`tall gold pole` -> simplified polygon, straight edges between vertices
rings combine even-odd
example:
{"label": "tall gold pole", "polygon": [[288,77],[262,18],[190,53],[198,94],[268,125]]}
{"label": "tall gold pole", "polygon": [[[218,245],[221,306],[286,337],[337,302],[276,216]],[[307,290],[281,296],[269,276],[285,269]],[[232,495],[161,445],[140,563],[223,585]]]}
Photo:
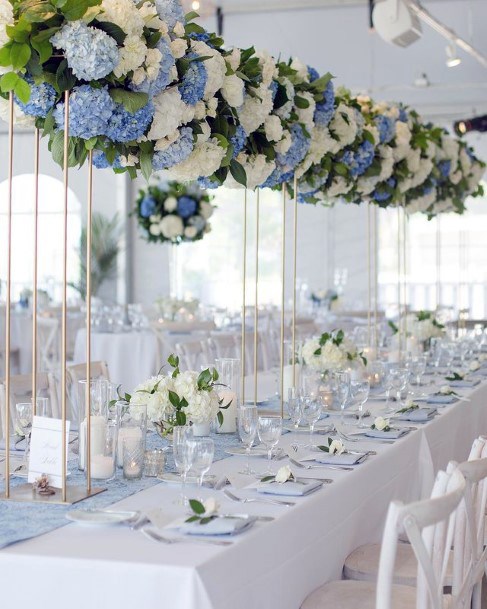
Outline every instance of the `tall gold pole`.
{"label": "tall gold pole", "polygon": [[[286,259],[285,255],[286,227],[286,195],[287,185],[285,182],[282,186],[282,243],[281,272],[281,301],[280,338],[281,342],[280,347],[280,395],[281,417],[284,417],[284,362],[285,356],[284,352],[285,312],[285,263]],[[292,357],[293,361],[295,357],[293,353]]]}
{"label": "tall gold pole", "polygon": [[86,389],[85,393],[86,427],[86,471],[86,481],[87,493],[90,494],[91,490],[91,405],[90,403],[91,393],[91,298],[92,242],[92,224],[93,202],[93,152],[90,151],[88,157],[88,187],[86,236],[87,240],[86,261],[86,367]]}
{"label": "tall gold pole", "polygon": [[372,343],[371,321],[372,315],[372,287],[371,264],[371,204],[367,202],[367,267],[368,287],[368,291],[367,330],[367,343],[370,350]]}
{"label": "tall gold pole", "polygon": [[[65,91],[64,96],[64,156],[63,161],[64,195],[63,240],[63,272],[62,295],[62,317],[61,340],[61,407],[62,429],[62,501],[66,502],[67,495],[66,482],[67,475],[66,466],[67,447],[66,444],[66,413],[67,391],[66,383],[67,347],[67,257],[68,253],[67,249],[68,211],[68,176],[69,172],[68,168],[69,140],[69,91]],[[86,437],[90,436],[90,428],[87,427]],[[86,460],[87,464],[91,460],[88,453]]]}
{"label": "tall gold pole", "polygon": [[441,233],[440,214],[436,218],[436,309],[441,308]]}
{"label": "tall gold pole", "polygon": [[293,280],[292,317],[292,355],[293,353],[292,369],[293,387],[296,387],[296,367],[295,363],[296,357],[295,358],[296,348],[296,295],[297,273],[297,246],[298,224],[298,192],[297,177],[294,173],[294,182],[293,186],[294,194],[294,209],[293,226],[294,230],[293,243]]}
{"label": "tall gold pole", "polygon": [[12,234],[12,193],[13,171],[13,133],[14,111],[14,98],[12,90],[9,95],[9,133],[8,140],[9,144],[8,175],[7,227],[7,275],[6,298],[6,322],[5,345],[5,456],[5,498],[10,498],[10,379],[11,369],[10,362],[11,340],[11,276],[12,258],[11,254]]}
{"label": "tall gold pole", "polygon": [[402,244],[403,248],[403,298],[404,310],[405,322],[404,320],[405,328],[405,354],[408,351],[407,346],[407,340],[408,324],[407,320],[408,316],[408,309],[407,278],[407,220],[406,205],[404,202],[403,213],[403,240]]}
{"label": "tall gold pole", "polygon": [[241,403],[245,404],[245,384],[246,362],[246,274],[247,252],[247,190],[245,189],[244,194],[243,227],[243,249],[242,282],[242,317],[241,358]]}
{"label": "tall gold pole", "polygon": [[376,357],[378,357],[379,340],[378,327],[378,254],[378,221],[377,206],[374,205],[373,210],[373,241],[374,263],[374,310],[375,342]]}
{"label": "tall gold pole", "polygon": [[36,415],[37,379],[37,295],[38,273],[38,264],[37,260],[38,248],[38,226],[39,204],[39,146],[40,136],[39,129],[36,128],[34,132],[34,238],[33,249],[34,253],[33,266],[33,289],[32,312],[32,387],[33,409],[33,414]]}
{"label": "tall gold pole", "polygon": [[257,188],[256,199],[256,222],[255,245],[255,294],[254,317],[254,405],[257,406],[258,376],[257,370],[258,366],[258,292],[259,270],[259,242],[260,220],[260,190]]}
{"label": "tall gold pole", "polygon": [[398,271],[397,282],[398,315],[399,324],[398,325],[399,329],[398,334],[398,350],[399,360],[401,360],[402,344],[402,329],[401,316],[402,312],[401,303],[401,209],[399,205],[397,207],[397,267]]}

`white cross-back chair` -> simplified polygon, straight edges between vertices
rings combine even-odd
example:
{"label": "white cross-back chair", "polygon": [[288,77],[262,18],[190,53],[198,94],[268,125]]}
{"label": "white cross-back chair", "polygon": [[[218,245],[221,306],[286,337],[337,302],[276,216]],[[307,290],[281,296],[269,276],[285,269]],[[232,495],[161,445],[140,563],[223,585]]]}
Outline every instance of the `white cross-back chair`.
{"label": "white cross-back chair", "polygon": [[[10,377],[10,433],[14,432],[16,428],[16,411],[15,407],[16,403],[26,402],[30,402],[32,395],[32,375],[15,375]],[[38,373],[36,379],[36,387],[37,397],[45,397],[49,398],[52,417],[56,418],[60,417],[59,403],[57,397],[56,383],[53,375],[49,373]],[[6,389],[4,380],[0,385],[0,416],[1,422],[0,433],[0,437],[5,437],[6,433]]]}
{"label": "white cross-back chair", "polygon": [[207,341],[208,356],[213,362],[215,359],[226,358],[240,358],[240,335],[233,333],[213,333]]}
{"label": "white cross-back chair", "polygon": [[[270,367],[270,359],[269,357],[267,341],[264,340],[262,333],[259,333],[257,340],[257,369],[260,371],[268,370]],[[245,357],[246,375],[253,374],[254,366],[254,331],[249,331],[245,333]]]}
{"label": "white cross-back chair", "polygon": [[194,340],[183,343],[177,343],[174,350],[180,361],[180,366],[181,370],[189,370],[200,371],[201,366],[206,366],[210,364],[206,341],[207,340]]}
{"label": "white cross-back chair", "polygon": [[54,372],[59,368],[60,362],[60,322],[58,318],[54,317],[50,317],[38,316],[37,320],[38,356],[40,369],[45,372]]}
{"label": "white cross-back chair", "polygon": [[[404,609],[444,609],[444,581],[454,533],[455,520],[460,503],[464,496],[466,485],[464,478],[459,470],[455,469],[452,473],[438,472],[431,498],[407,504],[393,500],[389,507],[382,542],[377,582],[344,580],[327,583],[310,594],[301,605],[301,609],[327,609],[332,606],[342,609]],[[405,532],[412,547],[417,561],[417,587],[394,584],[394,568],[398,549],[401,545],[399,535],[401,531]]]}

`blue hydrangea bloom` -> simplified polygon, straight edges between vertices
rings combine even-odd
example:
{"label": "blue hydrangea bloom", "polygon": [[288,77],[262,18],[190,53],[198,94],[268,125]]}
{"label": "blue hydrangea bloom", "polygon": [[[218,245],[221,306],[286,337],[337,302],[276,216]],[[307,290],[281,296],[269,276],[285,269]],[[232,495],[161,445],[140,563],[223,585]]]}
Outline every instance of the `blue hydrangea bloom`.
{"label": "blue hydrangea bloom", "polygon": [[274,80],[270,83],[269,88],[272,92],[272,102],[274,103],[275,98],[277,93],[278,87],[278,83]]}
{"label": "blue hydrangea bloom", "polygon": [[154,198],[150,194],[146,194],[142,200],[140,206],[140,214],[143,218],[147,218],[154,214],[157,204]]}
{"label": "blue hydrangea bloom", "polygon": [[[378,203],[387,201],[392,197],[392,193],[385,190],[377,189],[372,192],[372,198]],[[386,180],[385,184],[392,188],[396,186],[396,179],[392,177]]]}
{"label": "blue hydrangea bloom", "polygon": [[[207,81],[207,71],[203,61],[191,61],[188,69],[184,75],[181,83],[178,87],[182,100],[189,105],[194,105],[203,98],[204,93]],[[190,60],[198,57],[197,53],[190,53],[185,56],[185,58]]]}
{"label": "blue hydrangea bloom", "polygon": [[153,168],[157,171],[170,168],[180,163],[188,158],[192,151],[194,146],[192,129],[188,127],[183,127],[180,131],[180,135],[178,139],[163,151],[157,151],[154,155],[152,161]]}
{"label": "blue hydrangea bloom", "polygon": [[197,214],[188,219],[188,223],[189,225],[194,226],[197,230],[199,232],[203,231],[206,225],[206,221],[205,220],[201,215]]}
{"label": "blue hydrangea bloom", "polygon": [[175,60],[169,44],[164,38],[161,38],[157,44],[157,48],[161,53],[162,57],[159,66],[159,71],[157,76],[154,80],[150,81],[146,78],[141,84],[137,85],[132,83],[129,85],[132,90],[147,93],[152,98],[165,89],[171,81],[171,70],[175,64]]}
{"label": "blue hydrangea bloom", "polygon": [[438,168],[442,177],[446,179],[449,175],[451,168],[451,160],[443,160],[438,163]]}
{"label": "blue hydrangea bloom", "polygon": [[320,76],[317,70],[310,66],[308,66],[308,75],[310,82],[312,82],[318,79]]}
{"label": "blue hydrangea bloom", "polygon": [[83,21],[74,21],[66,23],[50,40],[54,47],[64,50],[64,55],[75,76],[84,80],[98,80],[111,73],[119,61],[119,52],[117,42],[102,30],[87,26]]}
{"label": "blue hydrangea bloom", "polygon": [[197,207],[197,203],[195,199],[188,196],[184,195],[178,198],[177,207],[177,213],[181,218],[186,219],[195,214]]}
{"label": "blue hydrangea bloom", "polygon": [[399,110],[399,116],[398,120],[402,122],[407,122],[408,120],[408,114],[406,110],[407,109],[401,108]]}
{"label": "blue hydrangea bloom", "polygon": [[430,194],[433,190],[433,186],[432,185],[428,185],[423,188],[423,196]]}
{"label": "blue hydrangea bloom", "polygon": [[100,169],[104,169],[108,168],[113,169],[121,169],[122,167],[120,160],[120,155],[117,155],[113,163],[114,164],[110,164],[104,152],[98,150],[94,150],[93,155],[93,164],[96,168]]}
{"label": "blue hydrangea bloom", "polygon": [[305,158],[310,146],[310,139],[304,133],[303,128],[296,123],[291,126],[290,130],[292,141],[290,148],[285,154],[279,153],[276,156],[276,168],[261,186],[263,188],[267,187],[271,188],[282,183],[293,179],[294,171],[295,167]]}
{"label": "blue hydrangea bloom", "polygon": [[200,187],[204,189],[215,189],[221,186],[220,185],[217,181],[212,180],[208,177],[198,177],[197,181]]}
{"label": "blue hydrangea bloom", "polygon": [[152,121],[154,114],[154,107],[151,101],[134,113],[128,112],[122,104],[117,104],[108,124],[106,134],[113,142],[127,142],[135,140],[142,136]]}
{"label": "blue hydrangea bloom", "polygon": [[395,135],[395,121],[393,118],[383,115],[378,115],[374,120],[375,124],[379,131],[380,143],[387,143],[391,141]]}
{"label": "blue hydrangea bloom", "polygon": [[49,111],[51,110],[55,103],[57,95],[55,89],[48,83],[35,84],[33,78],[29,75],[25,75],[24,80],[30,85],[31,91],[29,101],[25,104],[15,95],[15,102],[26,115],[45,118]]}
{"label": "blue hydrangea bloom", "polygon": [[314,115],[314,122],[318,125],[323,126],[327,126],[331,120],[334,114],[334,104],[335,100],[334,91],[334,87],[332,81],[329,81],[323,94],[323,101],[317,103]]}
{"label": "blue hydrangea bloom", "polygon": [[159,16],[166,23],[170,29],[173,29],[177,22],[185,23],[184,12],[180,0],[155,0],[156,9]]}
{"label": "blue hydrangea bloom", "polygon": [[359,145],[357,151],[347,150],[342,154],[341,162],[345,163],[350,168],[350,175],[355,178],[361,175],[369,168],[373,161],[375,152],[375,149],[373,144],[366,140]]}
{"label": "blue hydrangea bloom", "polygon": [[212,44],[209,41],[211,37],[209,33],[206,32],[202,33],[197,33],[193,32],[189,34],[189,38],[194,39],[192,40],[202,41],[206,43],[212,48],[214,48]]}
{"label": "blue hydrangea bloom", "polygon": [[243,150],[246,141],[247,135],[244,129],[241,125],[238,125],[236,132],[230,139],[230,143],[234,146],[233,157],[234,158]]}
{"label": "blue hydrangea bloom", "polygon": [[[73,89],[69,99],[69,132],[70,136],[86,139],[93,137],[107,134],[108,124],[115,109],[115,104],[109,95],[107,87],[99,89],[92,88],[90,85],[81,85]],[[53,115],[57,126],[60,130],[64,130],[64,102],[61,102],[56,105]]]}

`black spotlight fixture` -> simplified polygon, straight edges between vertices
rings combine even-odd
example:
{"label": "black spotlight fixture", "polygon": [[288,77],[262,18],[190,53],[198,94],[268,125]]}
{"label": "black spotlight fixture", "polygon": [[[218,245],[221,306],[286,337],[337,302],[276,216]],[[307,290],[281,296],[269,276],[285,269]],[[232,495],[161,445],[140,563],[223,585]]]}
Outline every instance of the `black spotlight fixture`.
{"label": "black spotlight fixture", "polygon": [[461,136],[471,131],[487,132],[487,115],[483,115],[469,119],[465,119],[454,122],[454,129],[457,134]]}

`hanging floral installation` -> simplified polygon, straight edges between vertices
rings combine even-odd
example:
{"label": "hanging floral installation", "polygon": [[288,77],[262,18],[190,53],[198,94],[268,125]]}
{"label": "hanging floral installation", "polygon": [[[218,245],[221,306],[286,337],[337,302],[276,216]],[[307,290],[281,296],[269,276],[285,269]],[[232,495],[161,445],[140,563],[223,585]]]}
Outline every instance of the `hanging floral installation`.
{"label": "hanging floral installation", "polygon": [[140,170],[147,180],[153,171],[169,170],[171,178],[182,182],[197,180],[204,187],[288,188],[292,196],[296,178],[300,202],[331,204],[339,200],[352,203],[371,202],[383,207],[403,205],[410,212],[423,212],[431,216],[447,211],[464,212],[466,197],[482,194],[480,182],[485,166],[466,143],[448,134],[444,129],[422,121],[416,111],[400,105],[377,103],[367,97],[354,97],[347,89],[335,88],[330,74],[322,75],[296,58],[287,62],[277,61],[266,51],[223,47],[223,40],[194,23],[195,12],[185,16],[178,0],[135,1],[131,0],[27,0],[23,2],[0,0],[0,114],[7,117],[9,91],[14,91],[16,122],[21,125],[36,125],[47,138],[54,160],[63,161],[64,92],[69,90],[69,166],[82,166],[91,150],[95,166],[129,173],[133,179]]}

